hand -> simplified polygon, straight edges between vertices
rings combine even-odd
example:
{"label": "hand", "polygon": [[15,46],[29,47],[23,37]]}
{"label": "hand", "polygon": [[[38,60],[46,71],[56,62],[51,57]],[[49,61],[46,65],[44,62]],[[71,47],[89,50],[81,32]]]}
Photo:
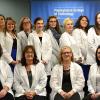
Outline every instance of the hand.
{"label": "hand", "polygon": [[95,94],[96,99],[97,98],[100,97],[100,92],[99,92]]}
{"label": "hand", "polygon": [[61,90],[60,95],[64,98],[66,98],[66,92],[62,91]]}
{"label": "hand", "polygon": [[19,63],[21,61],[17,60],[16,61],[14,60],[10,63],[14,65]]}
{"label": "hand", "polygon": [[96,95],[97,94],[93,93],[92,92],[91,99],[95,100],[96,99]]}
{"label": "hand", "polygon": [[4,89],[3,88],[0,92],[0,98],[3,98],[7,93],[8,92]]}
{"label": "hand", "polygon": [[80,56],[79,59],[78,58],[75,62],[79,64],[83,63],[82,62],[82,58]]}
{"label": "hand", "polygon": [[46,61],[42,60],[42,63],[46,65],[48,63]]}
{"label": "hand", "polygon": [[27,99],[32,99],[36,94],[36,92],[30,91],[23,93],[26,95]]}
{"label": "hand", "polygon": [[74,93],[74,91],[73,90],[70,91],[66,93],[66,97],[68,100],[71,96],[72,98],[72,96]]}

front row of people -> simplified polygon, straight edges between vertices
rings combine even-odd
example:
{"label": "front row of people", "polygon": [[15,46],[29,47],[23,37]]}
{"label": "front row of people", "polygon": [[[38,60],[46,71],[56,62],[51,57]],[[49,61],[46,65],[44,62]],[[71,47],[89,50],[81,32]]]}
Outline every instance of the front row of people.
{"label": "front row of people", "polygon": [[[46,88],[45,90],[47,80],[47,76],[46,74],[44,65],[40,62],[38,60],[33,46],[29,45],[30,46],[26,46],[24,50],[22,55],[21,64],[16,65],[14,72],[14,78],[13,80],[13,75],[11,70],[9,66],[6,62],[1,60],[2,53],[2,49],[0,45],[0,100],[42,100],[46,100]],[[84,95],[83,91],[84,83],[85,80],[84,79],[83,73],[81,67],[77,64],[73,62],[73,55],[72,51],[70,47],[64,46],[66,47],[61,48],[60,54],[59,57],[59,64],[55,65],[53,69],[51,74],[50,85],[52,89],[51,98],[51,100],[80,100],[82,99]],[[100,100],[100,45],[97,49],[96,54],[96,64],[92,65],[90,69],[89,77],[88,82],[88,88],[90,93],[87,98],[87,100]],[[11,89],[12,87],[15,91],[15,97],[14,99],[14,95]]]}

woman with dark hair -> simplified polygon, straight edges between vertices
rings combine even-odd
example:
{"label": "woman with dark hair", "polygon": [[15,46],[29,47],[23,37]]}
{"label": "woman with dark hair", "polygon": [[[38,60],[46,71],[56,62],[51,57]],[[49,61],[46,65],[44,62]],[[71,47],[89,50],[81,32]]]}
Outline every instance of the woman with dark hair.
{"label": "woman with dark hair", "polygon": [[81,100],[83,96],[84,95],[82,90],[84,85],[84,79],[81,67],[76,63],[73,62],[73,56],[72,49],[70,47],[66,46],[65,46],[63,47],[62,47],[60,51],[59,64],[55,65],[53,69],[51,74],[51,78],[50,83],[52,88],[51,99],[52,100]]}
{"label": "woman with dark hair", "polygon": [[83,16],[80,16],[76,22],[75,27],[75,29],[73,31],[73,35],[76,41],[77,41],[77,46],[78,44],[81,51],[82,57],[82,62],[80,64],[82,67],[84,74],[85,80],[85,84],[84,91],[86,96],[88,93],[87,84],[88,76],[90,65],[89,66],[86,62],[87,56],[88,44],[87,35],[89,27],[89,20],[87,16],[81,15]]}
{"label": "woman with dark hair", "polygon": [[90,69],[88,83],[88,89],[90,93],[87,99],[88,100],[100,100],[100,45],[99,45],[96,51],[95,57],[96,61],[96,63],[91,66]]}
{"label": "woman with dark hair", "polygon": [[13,75],[9,65],[5,62],[6,61],[1,60],[1,57],[3,53],[1,45],[0,46],[0,100],[14,100],[13,93],[11,89],[13,82]]}
{"label": "woman with dark hair", "polygon": [[86,64],[87,50],[88,43],[87,40],[87,35],[89,27],[89,21],[87,16],[80,16],[76,22],[75,27],[75,29],[73,31],[73,35],[76,41],[77,41],[77,45],[79,45],[79,47],[80,47],[83,59],[81,60],[83,60],[82,63]]}
{"label": "woman with dark hair", "polygon": [[48,20],[47,21],[46,27],[46,31],[49,35],[52,43],[52,66],[53,66],[58,63],[58,59],[59,47],[59,41],[61,34],[61,32],[58,20],[56,16],[49,16]]}
{"label": "woman with dark hair", "polygon": [[[48,86],[49,84],[49,83],[51,72],[52,67],[51,64],[52,49],[52,45],[50,37],[47,33],[48,32],[45,32],[43,31],[44,27],[44,21],[41,17],[37,17],[34,21],[34,32],[29,35],[29,43],[35,47],[36,54],[40,62],[41,62],[45,65],[45,69],[48,77],[47,84]],[[50,91],[50,87],[49,89],[47,85],[47,96],[48,98],[48,93],[49,95],[48,91]]]}
{"label": "woman with dark hair", "polygon": [[46,90],[45,88],[47,79],[46,72],[45,73],[44,65],[37,60],[37,58],[34,47],[30,45],[29,45],[25,47],[22,55],[21,64],[17,65],[16,65],[14,73],[14,88],[16,92],[15,93],[15,100],[45,100],[46,98]]}
{"label": "woman with dark hair", "polygon": [[89,64],[91,65],[95,63],[95,56],[96,50],[98,46],[99,44],[100,46],[100,12],[98,12],[95,17],[95,25],[89,29],[88,34],[88,45],[87,58],[87,62],[86,60],[87,64]]}

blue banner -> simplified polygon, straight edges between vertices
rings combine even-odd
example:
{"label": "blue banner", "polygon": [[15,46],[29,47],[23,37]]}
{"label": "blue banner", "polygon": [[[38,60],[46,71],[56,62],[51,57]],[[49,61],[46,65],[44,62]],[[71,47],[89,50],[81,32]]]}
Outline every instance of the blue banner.
{"label": "blue banner", "polygon": [[95,14],[100,11],[100,1],[98,0],[87,0],[89,1],[83,0],[85,1],[81,0],[69,0],[71,1],[65,0],[41,0],[42,1],[38,0],[31,0],[31,17],[32,23],[36,17],[42,17],[44,20],[46,24],[46,22],[49,16],[53,15],[57,16],[57,19],[58,17],[60,23],[63,24],[63,20],[68,17],[71,17],[75,22],[80,15],[85,15],[89,18],[91,26],[92,24],[93,26],[94,22]]}

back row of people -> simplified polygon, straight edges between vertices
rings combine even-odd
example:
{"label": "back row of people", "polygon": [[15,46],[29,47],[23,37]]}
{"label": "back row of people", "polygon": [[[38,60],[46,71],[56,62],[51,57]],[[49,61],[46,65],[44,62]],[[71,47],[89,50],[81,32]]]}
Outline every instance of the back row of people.
{"label": "back row of people", "polygon": [[[48,30],[45,32],[43,31],[44,25],[43,19],[39,17],[34,20],[34,32],[32,29],[32,25],[30,19],[27,17],[23,17],[21,21],[20,28],[21,32],[19,32],[16,36],[15,27],[15,21],[11,18],[7,18],[5,24],[6,25],[0,25],[3,27],[1,33],[3,34],[1,40],[1,44],[3,48],[4,56],[9,62],[13,72],[14,70],[14,64],[16,64],[20,63],[21,59],[22,52],[25,46],[30,44],[35,46],[36,54],[39,60],[40,61],[45,65],[45,69],[48,77],[47,86],[47,91],[51,89],[49,89],[49,82],[51,73],[51,69],[52,69],[54,65],[58,63],[59,48],[67,45],[71,47],[74,55],[74,61],[81,65],[81,64],[84,65],[84,64],[93,65],[91,64],[95,62],[95,57],[94,55],[94,58],[89,56],[91,58],[89,59],[94,59],[93,61],[91,60],[89,61],[92,61],[92,63],[88,62],[88,54],[91,55],[89,54],[96,55],[92,53],[91,54],[89,49],[93,50],[92,49],[94,48],[93,45],[95,44],[95,51],[99,44],[99,35],[96,34],[91,38],[91,33],[93,33],[92,31],[89,36],[89,30],[88,32],[89,23],[88,18],[85,16],[81,16],[77,22],[77,26],[79,23],[79,26],[74,29],[73,26],[73,20],[70,18],[65,19],[64,22],[64,27],[65,31],[62,35],[61,34],[59,27],[59,24],[57,19],[55,16],[51,16],[48,20],[46,29]],[[99,32],[99,22],[100,14],[99,12],[96,16],[96,22],[95,27],[92,28],[97,31],[94,32],[96,33]],[[7,55],[9,56],[5,56],[5,52]],[[2,15],[1,18],[3,18]],[[87,38],[89,38],[90,36],[90,39]],[[60,38],[60,34],[61,36]]]}

